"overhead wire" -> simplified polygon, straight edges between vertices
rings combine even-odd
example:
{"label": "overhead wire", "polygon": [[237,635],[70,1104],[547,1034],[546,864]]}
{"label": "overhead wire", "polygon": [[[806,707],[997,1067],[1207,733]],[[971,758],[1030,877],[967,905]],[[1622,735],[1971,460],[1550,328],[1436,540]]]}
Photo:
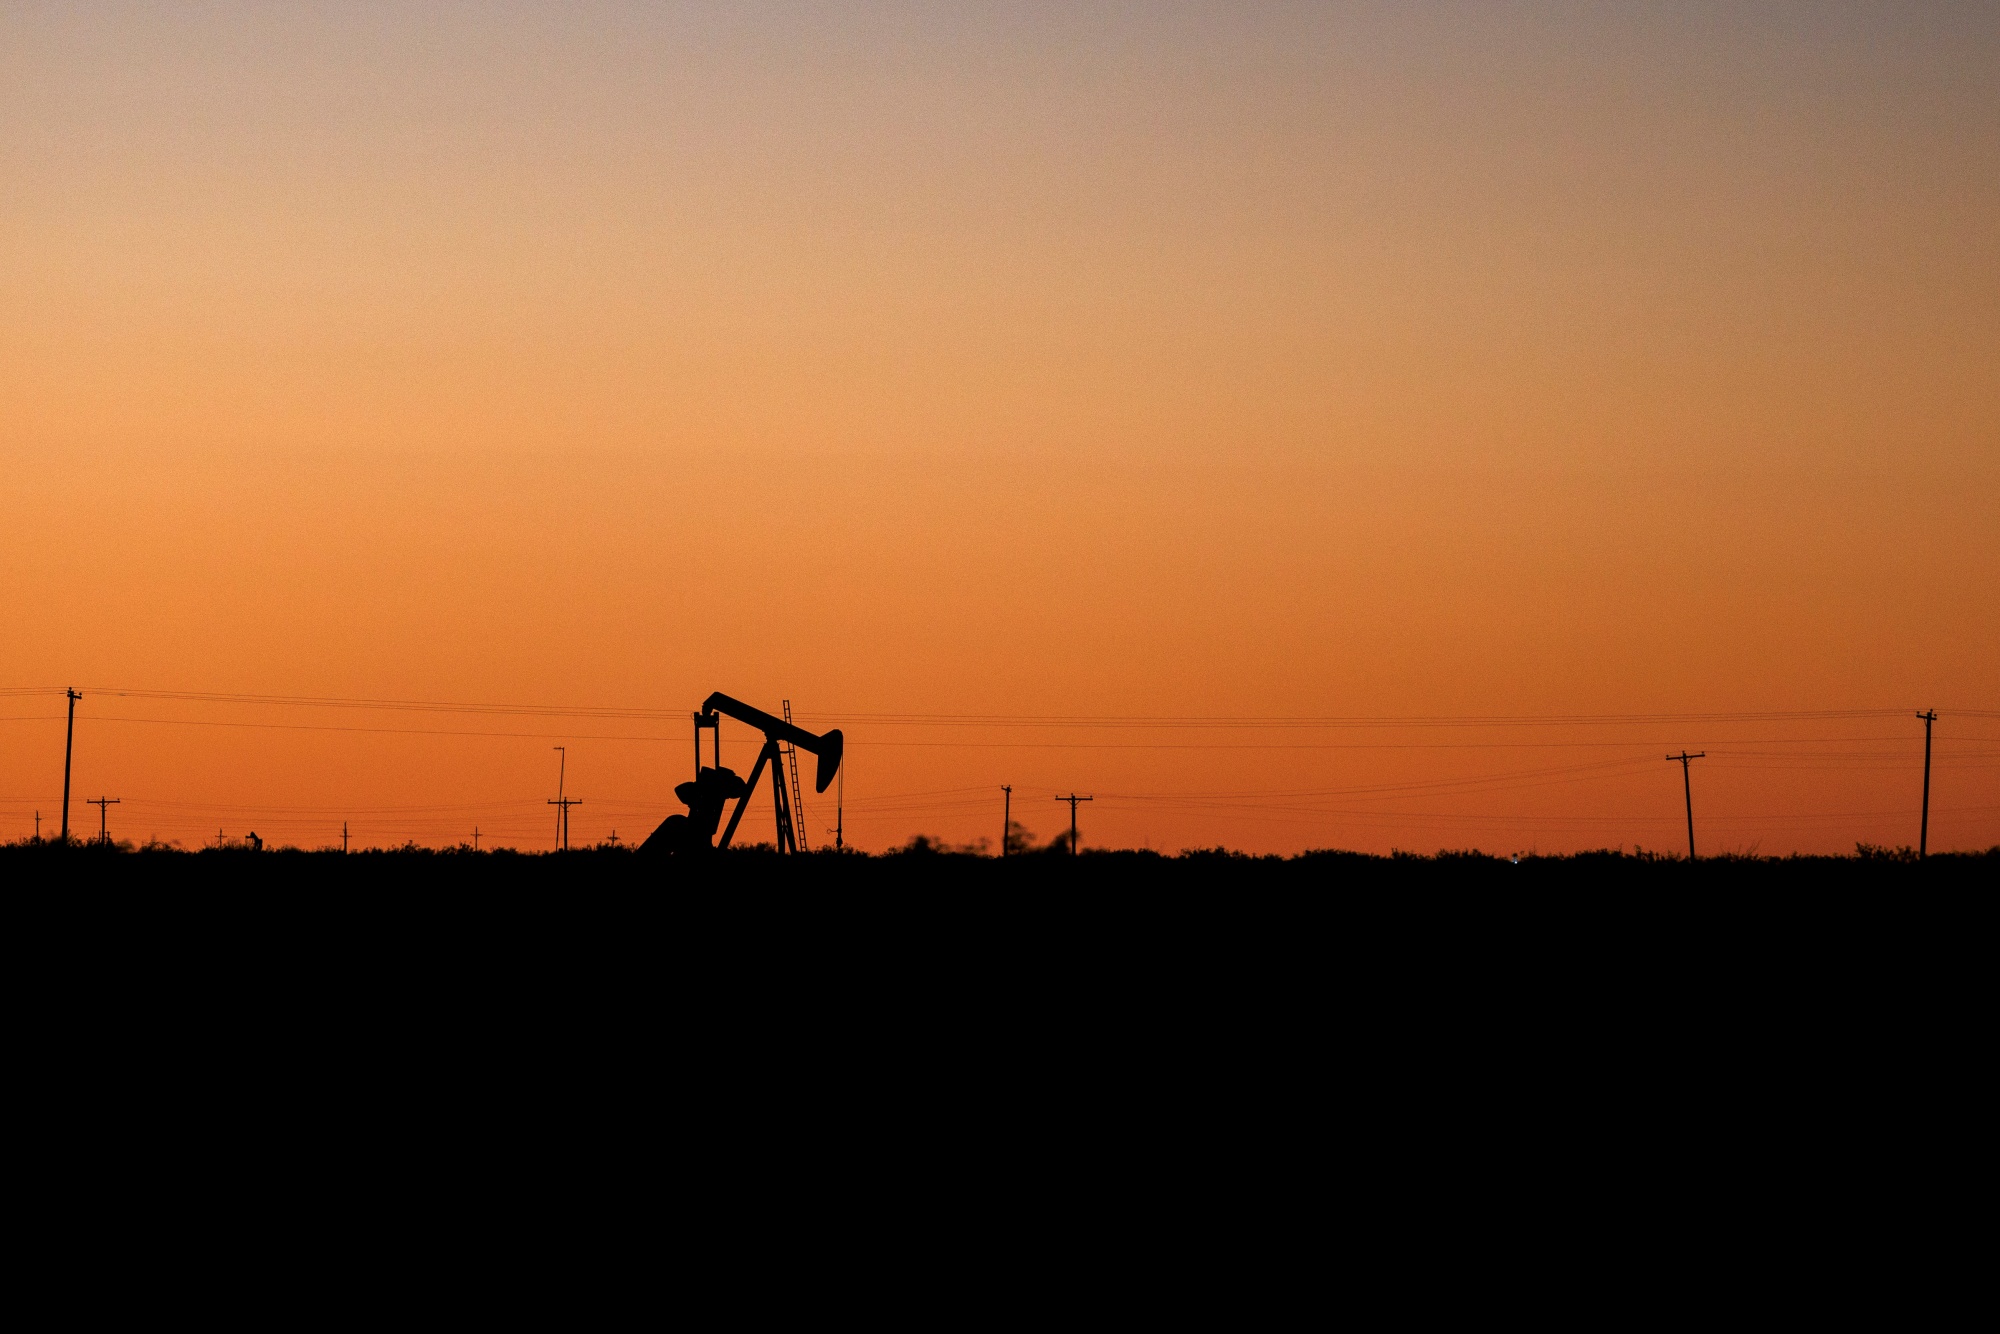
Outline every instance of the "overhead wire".
{"label": "overhead wire", "polygon": [[[821,727],[837,722],[861,731],[849,746],[1074,751],[1425,751],[1647,749],[1682,744],[1683,738],[1390,741],[1181,741],[896,739],[865,734],[878,728],[1133,731],[1324,730],[1703,727],[1902,718],[1903,708],[1534,715],[1077,715],[848,712],[800,713],[801,722]],[[1310,803],[1315,796],[1376,803],[1417,795],[1465,796],[1637,774],[1653,762],[1635,755],[1587,763],[1447,779],[1246,793],[1101,793],[1106,803],[1229,815],[1384,820],[1567,820],[1579,826],[1626,817],[1546,817],[1346,810]],[[689,710],[587,705],[503,704],[424,700],[85,687],[86,696],[221,706],[336,709],[477,716],[646,722],[685,721]],[[1729,738],[1711,753],[1720,764],[1734,769],[1883,769],[1907,764],[1918,738],[1901,735],[1842,735]],[[403,727],[204,718],[165,718],[91,713],[91,722],[431,737],[684,743],[680,735]],[[134,803],[163,815],[177,809],[256,814],[262,819],[327,814],[402,816],[489,811],[538,799],[423,807],[248,807],[134,798]],[[977,810],[990,802],[984,786],[875,795],[848,802],[862,820]],[[1934,740],[1939,766],[1984,769],[2000,752],[1984,749],[2000,736],[1940,733]],[[5,687],[0,697],[61,696],[63,687]],[[595,809],[611,814],[649,814],[658,804],[649,799],[622,809],[601,800]],[[1873,747],[1849,751],[1756,750],[1740,748],[1835,746]],[[64,714],[0,716],[0,722],[60,721]],[[1946,716],[2000,719],[2000,710],[1959,709]],[[1876,818],[1873,812],[1782,818]]]}
{"label": "overhead wire", "polygon": [[[1583,726],[1819,720],[1903,717],[1904,708],[1815,709],[1524,715],[1496,714],[1436,715],[1315,715],[1039,714],[878,712],[832,709],[799,715],[813,721],[884,725],[1049,727],[1452,727]],[[82,687],[84,694],[150,700],[288,707],[334,708],[517,716],[683,720],[691,710],[652,706],[539,704],[397,699],[382,697],[167,690],[103,685]],[[4,687],[0,696],[61,695],[66,687]],[[2000,710],[1948,710],[1959,716],[2000,717]]]}

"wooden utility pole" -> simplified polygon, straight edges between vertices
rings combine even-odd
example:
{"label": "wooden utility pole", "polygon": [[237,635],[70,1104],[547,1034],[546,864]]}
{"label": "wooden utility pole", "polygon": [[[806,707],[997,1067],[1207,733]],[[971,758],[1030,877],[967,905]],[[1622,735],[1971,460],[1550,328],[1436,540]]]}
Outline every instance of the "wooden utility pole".
{"label": "wooden utility pole", "polygon": [[1000,854],[1003,858],[1008,855],[1008,846],[1011,823],[1011,785],[1002,785],[1002,790],[1005,795],[1003,801],[1003,820],[1002,841],[1000,847]]}
{"label": "wooden utility pole", "polygon": [[1921,860],[1927,856],[1927,833],[1932,741],[1932,727],[1938,715],[1932,709],[1916,715],[1926,726],[1924,770],[1919,855]]}
{"label": "wooden utility pole", "polygon": [[1679,756],[1669,755],[1665,758],[1669,761],[1677,760],[1683,764],[1684,778],[1684,795],[1686,802],[1690,863],[1696,859],[1691,804],[1691,785],[1689,777],[1689,763],[1692,759],[1705,757],[1705,752],[1690,754],[1684,750]]}
{"label": "wooden utility pole", "polygon": [[349,835],[348,822],[344,820],[342,832],[342,850],[344,856],[348,851]]}
{"label": "wooden utility pole", "polygon": [[73,753],[74,715],[76,702],[81,698],[81,694],[72,688],[66,688],[68,707],[61,830],[61,841],[66,847],[69,839],[69,803],[71,784],[71,765]]}
{"label": "wooden utility pole", "polygon": [[1073,793],[1065,797],[1060,795],[1054,799],[1060,802],[1067,802],[1070,808],[1071,824],[1071,841],[1070,848],[1072,856],[1078,855],[1078,841],[1076,817],[1076,807],[1079,802],[1086,802],[1094,800],[1094,796],[1080,796]]}
{"label": "wooden utility pole", "polygon": [[109,804],[122,804],[122,799],[114,799],[101,796],[100,798],[87,800],[85,804],[96,804],[100,806],[100,844],[109,845],[106,809]]}
{"label": "wooden utility pole", "polygon": [[584,804],[582,799],[562,798],[550,800],[547,804],[559,807],[558,819],[559,849],[567,853],[569,849],[569,808],[575,805]]}

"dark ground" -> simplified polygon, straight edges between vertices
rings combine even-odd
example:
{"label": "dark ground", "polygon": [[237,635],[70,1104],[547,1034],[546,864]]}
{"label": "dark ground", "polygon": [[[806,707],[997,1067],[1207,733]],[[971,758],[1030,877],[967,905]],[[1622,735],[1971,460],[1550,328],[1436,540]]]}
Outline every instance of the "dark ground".
{"label": "dark ground", "polygon": [[81,947],[158,940],[179,954],[240,945],[242,959],[428,956],[436,971],[483,968],[497,953],[605,979],[658,978],[660,968],[763,967],[933,969],[944,986],[971,969],[1071,965],[1106,976],[1158,968],[1257,972],[1265,959],[1295,980],[1458,957],[1467,970],[1660,966],[1678,954],[1692,960],[1755,955],[1776,971],[1844,951],[1879,952],[1904,941],[1949,951],[1985,934],[1986,905],[2000,878],[2000,849],[1917,860],[1900,856],[1684,859],[1611,853],[1505,859],[1474,854],[1378,857],[1328,851],[1285,859],[1210,852],[1166,856],[1145,852],[1035,853],[1004,859],[936,851],[782,857],[766,849],[739,849],[698,859],[651,859],[617,847],[548,855],[412,849],[350,853],[208,849],[197,852],[19,845],[0,847],[0,908],[14,920],[17,947],[42,928]]}
{"label": "dark ground", "polygon": [[1846,888],[1983,883],[2000,874],[2000,847],[1976,853],[1939,853],[1919,865],[1913,850],[1863,847],[1858,856],[1712,857],[1691,865],[1676,853],[1606,851],[1520,857],[1517,861],[1476,851],[1381,855],[1316,850],[1288,858],[1203,849],[1170,856],[1148,851],[1031,851],[1005,860],[929,846],[877,855],[823,851],[787,859],[760,845],[694,859],[646,858],[628,847],[597,847],[562,853],[407,848],[340,852],[209,847],[191,853],[177,848],[80,844],[64,849],[51,842],[0,845],[0,883],[105,888],[402,888],[418,893],[472,889],[756,889],[783,893],[804,889],[951,891],[1066,889],[1088,893],[1245,889],[1330,891],[1359,886],[1449,890],[1689,887]]}
{"label": "dark ground", "polygon": [[0,923],[19,1033],[55,1033],[84,1020],[92,1039],[63,1046],[79,1059],[122,1050],[145,1062],[220,1046],[296,1081],[321,1064],[390,1063],[418,1081],[536,1068],[535,1098],[568,1081],[654,1107],[660,1097],[735,1105],[740,1084],[788,1105],[876,1081],[937,1086],[921,1097],[1020,1099],[1004,1072],[1034,1070],[1031,1083],[1197,1080],[1171,1097],[1214,1098],[1241,1084],[1318,1103],[1336,1086],[1395,1100],[1401,1079],[1477,1102],[1539,1077],[1589,1085],[1588,1100],[1675,1106],[1812,1069],[1840,1101],[1977,1071],[1968,1029],[1994,1010],[1992,908],[2000,851],[1929,858],[1660,859],[1611,854],[1525,858],[1093,854],[996,859],[946,853],[781,856],[749,848],[686,864],[604,849],[544,855],[454,852],[142,852],[0,847]]}
{"label": "dark ground", "polygon": [[[1929,859],[1664,860],[1627,856],[1254,859],[1217,854],[779,856],[745,849],[686,866],[604,849],[567,854],[148,852],[0,847],[0,944],[9,988],[12,1086],[51,1171],[104,1175],[80,1200],[205,1198],[224,1164],[245,1220],[307,1200],[446,1200],[508,1217],[528,1200],[561,1200],[543,1222],[619,1218],[621,1243],[657,1249],[662,1223],[743,1239],[802,1220],[830,1237],[887,1208],[925,1237],[953,1218],[1029,1216],[1085,1258],[1115,1214],[1200,1230],[1284,1217],[1284,1245],[1324,1250],[1330,1218],[1387,1238],[1460,1227],[1510,1237],[1554,1209],[1587,1234],[1604,1218],[1708,1216],[1755,1254],[1767,1208],[1841,1215],[1861,1199],[1958,1179],[1962,1122],[1980,1115],[1993,986],[1991,908],[2000,852]],[[423,1233],[426,1204],[383,1225]]]}

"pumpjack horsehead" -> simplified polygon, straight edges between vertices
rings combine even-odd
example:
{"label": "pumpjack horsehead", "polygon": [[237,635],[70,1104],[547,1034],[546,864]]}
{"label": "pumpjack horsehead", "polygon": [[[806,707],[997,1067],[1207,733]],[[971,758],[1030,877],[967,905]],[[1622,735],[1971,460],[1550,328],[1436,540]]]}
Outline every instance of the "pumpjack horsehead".
{"label": "pumpjack horsehead", "polygon": [[[728,847],[767,765],[771,768],[777,844],[782,852],[798,851],[795,820],[781,766],[783,744],[817,756],[815,791],[822,794],[834,780],[842,760],[844,739],[838,728],[818,736],[718,691],[707,698],[700,712],[694,715],[696,779],[677,785],[675,795],[689,808],[688,813],[668,816],[640,847],[644,853],[688,854]],[[747,781],[720,764],[720,720],[725,714],[764,733],[765,741]],[[712,732],[714,765],[702,767],[700,733],[705,728]],[[718,844],[714,841],[726,802],[737,802]]]}

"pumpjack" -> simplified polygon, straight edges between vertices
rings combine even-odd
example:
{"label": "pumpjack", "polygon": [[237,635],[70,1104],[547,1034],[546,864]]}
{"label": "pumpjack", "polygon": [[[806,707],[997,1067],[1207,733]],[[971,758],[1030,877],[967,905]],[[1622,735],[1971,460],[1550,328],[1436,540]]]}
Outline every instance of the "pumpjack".
{"label": "pumpjack", "polygon": [[[640,847],[644,854],[694,854],[729,846],[765,768],[770,766],[778,848],[788,854],[799,850],[796,821],[782,767],[786,746],[816,755],[815,792],[822,793],[832,784],[841,764],[845,739],[838,728],[818,736],[718,691],[710,695],[694,718],[695,780],[677,785],[675,795],[689,808],[686,814],[669,815]],[[747,781],[720,763],[720,721],[725,715],[751,726],[764,734],[765,741]],[[703,767],[701,737],[706,728],[712,735],[714,764]],[[715,840],[725,807],[730,800],[737,802],[718,844]]]}

